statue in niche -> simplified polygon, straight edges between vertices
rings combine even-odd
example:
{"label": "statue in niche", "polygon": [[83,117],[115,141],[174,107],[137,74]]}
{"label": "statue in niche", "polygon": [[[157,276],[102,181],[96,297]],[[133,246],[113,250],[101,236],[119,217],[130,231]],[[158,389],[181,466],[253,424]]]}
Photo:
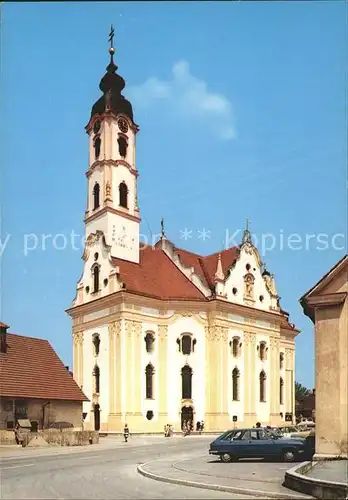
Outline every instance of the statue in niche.
{"label": "statue in niche", "polygon": [[106,186],[106,196],[107,198],[111,198],[111,185],[110,181],[107,181]]}
{"label": "statue in niche", "polygon": [[252,299],[253,299],[254,289],[254,276],[250,273],[244,277],[245,287],[245,298]]}

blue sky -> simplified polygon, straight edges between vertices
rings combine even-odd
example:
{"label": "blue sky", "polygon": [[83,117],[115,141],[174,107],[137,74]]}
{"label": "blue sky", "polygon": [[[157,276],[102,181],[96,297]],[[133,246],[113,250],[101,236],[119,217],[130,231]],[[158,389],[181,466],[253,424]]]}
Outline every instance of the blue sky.
{"label": "blue sky", "polygon": [[[274,271],[282,305],[301,332],[297,340],[297,380],[311,387],[314,383],[314,345],[312,324],[303,314],[298,300],[344,253],[345,239],[338,235],[346,231],[346,121],[345,108],[347,43],[345,2],[311,2],[105,3],[5,3],[2,8],[1,137],[1,182],[2,244],[9,237],[2,253],[1,320],[9,323],[13,332],[49,339],[66,364],[71,365],[71,321],[64,311],[70,306],[82,268],[81,250],[74,250],[67,241],[72,231],[82,236],[86,198],[87,136],[84,131],[92,105],[100,95],[98,85],[108,63],[107,40],[110,23],[115,25],[116,62],[128,85],[123,93],[132,99],[136,120],[141,129],[137,140],[137,166],[140,173],[139,196],[143,234],[158,233],[163,214],[168,237],[179,246],[207,255],[224,247],[227,234],[243,229],[248,216],[269,270]],[[66,249],[58,251],[50,238],[42,245],[42,235],[65,235]],[[272,234],[273,249],[265,252],[261,235]],[[287,243],[292,232],[300,235],[301,243]],[[180,230],[192,230],[192,239],[182,240]],[[204,242],[196,230],[212,231]],[[327,247],[318,241],[318,233],[326,234]],[[29,246],[38,245],[35,250],[24,251],[25,237]],[[305,244],[306,233],[317,235]],[[65,242],[62,236],[55,240],[58,246]]]}

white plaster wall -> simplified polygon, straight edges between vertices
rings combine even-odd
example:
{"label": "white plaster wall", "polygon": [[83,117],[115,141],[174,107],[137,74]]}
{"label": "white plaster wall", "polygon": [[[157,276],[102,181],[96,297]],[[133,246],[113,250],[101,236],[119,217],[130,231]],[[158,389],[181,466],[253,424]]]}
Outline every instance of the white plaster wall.
{"label": "white plaster wall", "polygon": [[[168,375],[167,379],[168,383],[167,389],[168,397],[167,403],[168,407],[168,416],[170,422],[180,426],[180,417],[182,392],[181,369],[187,362],[192,369],[193,373],[192,378],[192,397],[195,414],[195,421],[204,420],[205,406],[205,335],[204,326],[192,316],[179,319],[168,327]],[[182,354],[182,352],[178,352],[177,338],[184,333],[190,333],[196,341],[195,351],[188,356]]]}
{"label": "white plaster wall", "polygon": [[[109,259],[110,255],[101,238],[99,240],[90,245],[88,258],[84,265],[84,268],[82,278],[79,283],[79,285],[83,284],[83,303],[85,303],[107,295],[110,293],[110,288],[109,277],[110,273],[114,268]],[[100,266],[99,284],[99,292],[93,294],[93,287],[94,285],[93,280],[92,267],[96,261]],[[95,253],[98,253],[98,260],[95,261],[94,257]],[[108,279],[107,285],[104,284],[104,279]],[[89,292],[88,294],[85,287],[89,286]]]}
{"label": "white plaster wall", "polygon": [[[227,391],[228,389],[228,412],[231,419],[236,414],[239,423],[244,420],[244,408],[245,402],[244,379],[245,375],[244,362],[244,334],[243,330],[237,329],[229,329],[228,338],[228,372],[226,375],[228,378]],[[232,372],[236,366],[240,370],[239,386],[239,401],[233,401],[232,396]],[[240,356],[236,357],[233,356],[232,349],[229,344],[233,339],[235,337],[239,337],[242,346],[240,349]]]}
{"label": "white plaster wall", "polygon": [[[254,356],[255,356],[255,394],[256,402],[255,406],[256,410],[257,420],[261,422],[268,422],[270,417],[270,409],[271,387],[271,378],[272,374],[270,372],[270,357],[271,355],[269,338],[267,334],[260,334],[262,333],[256,335],[256,344]],[[266,402],[260,402],[259,377],[260,373],[263,369],[266,374]],[[267,350],[267,359],[263,361],[260,360],[258,347],[260,343],[265,341]]]}
{"label": "white plaster wall", "polygon": [[[109,397],[110,393],[109,386],[109,336],[108,325],[106,324],[96,328],[84,331],[83,344],[83,391],[90,400],[90,402],[83,402],[83,411],[88,413],[85,422],[87,423],[91,422],[92,403],[93,393],[93,370],[96,363],[99,366],[100,372],[100,394],[99,398],[100,410],[100,419],[101,423],[107,423],[109,411]],[[100,336],[100,350],[98,356],[94,356],[92,337],[94,333],[98,333]]]}
{"label": "white plaster wall", "polygon": [[126,218],[121,215],[108,212],[93,220],[86,225],[86,236],[95,231],[100,230],[104,233],[107,244],[111,246],[111,256],[137,263],[139,262],[139,223],[135,221]]}
{"label": "white plaster wall", "polygon": [[[268,292],[258,264],[256,256],[252,253],[251,255],[246,253],[245,249],[241,249],[240,257],[237,261],[234,268],[225,283],[225,292],[227,295],[227,300],[237,304],[244,304],[244,276],[248,273],[252,273],[255,279],[254,284],[254,301],[255,299],[254,308],[269,311],[271,303],[271,298],[269,292]],[[237,288],[237,293],[235,296],[232,292],[233,288]],[[245,270],[248,263],[251,267],[249,271]],[[262,295],[264,298],[262,302],[258,299]]]}

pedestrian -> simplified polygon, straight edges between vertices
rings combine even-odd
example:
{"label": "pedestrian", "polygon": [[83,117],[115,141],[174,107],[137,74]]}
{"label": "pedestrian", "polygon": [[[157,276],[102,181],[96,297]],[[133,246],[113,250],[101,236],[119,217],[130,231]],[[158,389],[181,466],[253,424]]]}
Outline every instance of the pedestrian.
{"label": "pedestrian", "polygon": [[124,436],[125,442],[128,442],[128,440],[130,432],[127,424],[125,424],[124,431]]}
{"label": "pedestrian", "polygon": [[201,421],[200,428],[200,432],[203,432],[204,428],[204,421]]}
{"label": "pedestrian", "polygon": [[200,430],[200,423],[201,422],[197,421],[196,426],[196,431],[199,432]]}

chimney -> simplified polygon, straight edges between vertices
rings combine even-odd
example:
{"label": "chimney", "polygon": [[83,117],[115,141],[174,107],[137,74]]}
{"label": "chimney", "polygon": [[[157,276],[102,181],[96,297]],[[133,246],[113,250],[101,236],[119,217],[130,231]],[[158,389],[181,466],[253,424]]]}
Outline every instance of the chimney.
{"label": "chimney", "polygon": [[7,351],[7,345],[6,340],[7,330],[9,327],[9,326],[1,322],[0,323],[0,352],[2,353],[6,353]]}

